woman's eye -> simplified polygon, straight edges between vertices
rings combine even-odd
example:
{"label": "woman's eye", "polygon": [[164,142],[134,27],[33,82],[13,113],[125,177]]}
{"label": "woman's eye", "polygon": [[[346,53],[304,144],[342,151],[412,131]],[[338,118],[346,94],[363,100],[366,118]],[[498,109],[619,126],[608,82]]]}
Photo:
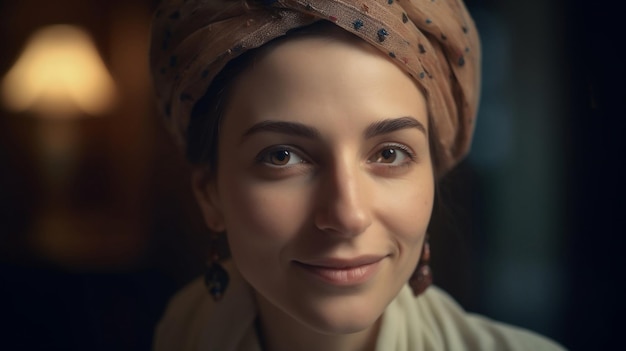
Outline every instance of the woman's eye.
{"label": "woman's eye", "polygon": [[286,148],[282,148],[278,149],[271,150],[260,155],[259,160],[264,163],[272,166],[283,167],[307,162],[296,153]]}
{"label": "woman's eye", "polygon": [[407,150],[399,146],[387,146],[377,151],[368,161],[370,163],[374,163],[392,165],[400,165],[412,160],[414,158],[411,153]]}

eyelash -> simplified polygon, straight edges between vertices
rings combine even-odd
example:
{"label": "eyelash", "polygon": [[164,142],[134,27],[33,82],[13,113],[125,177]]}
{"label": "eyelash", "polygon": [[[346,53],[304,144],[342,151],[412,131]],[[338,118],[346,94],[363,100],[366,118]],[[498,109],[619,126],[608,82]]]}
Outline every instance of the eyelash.
{"label": "eyelash", "polygon": [[391,144],[385,144],[380,147],[376,152],[379,152],[383,150],[389,149],[400,150],[404,152],[408,157],[410,162],[411,161],[416,161],[417,157],[417,155],[408,147],[406,145],[394,143],[389,143]]}
{"label": "eyelash", "polygon": [[258,154],[255,159],[257,163],[266,165],[270,167],[277,168],[288,168],[293,167],[296,165],[287,166],[275,165],[268,162],[267,158],[272,156],[273,153],[283,151],[289,152],[290,155],[298,155],[296,156],[302,160],[297,164],[307,164],[311,163],[306,156],[302,156],[304,153],[296,148],[288,145],[280,145],[276,146],[273,146],[265,149]]}
{"label": "eyelash", "polygon": [[[380,146],[375,152],[372,157],[368,158],[367,164],[375,171],[384,175],[391,176],[395,175],[413,165],[417,162],[417,155],[408,147],[406,145],[394,143],[389,143]],[[405,159],[398,164],[379,162],[373,162],[371,159],[385,150],[399,150],[404,153]]]}

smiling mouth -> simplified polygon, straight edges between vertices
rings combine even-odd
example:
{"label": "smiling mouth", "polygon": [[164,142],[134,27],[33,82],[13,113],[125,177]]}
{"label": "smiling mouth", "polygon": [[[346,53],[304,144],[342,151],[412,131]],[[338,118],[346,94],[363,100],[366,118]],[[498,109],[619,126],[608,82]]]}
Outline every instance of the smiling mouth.
{"label": "smiling mouth", "polygon": [[359,285],[367,282],[379,269],[381,262],[384,257],[366,256],[355,259],[349,260],[327,259],[310,262],[293,261],[295,265],[314,277],[332,285],[343,286]]}

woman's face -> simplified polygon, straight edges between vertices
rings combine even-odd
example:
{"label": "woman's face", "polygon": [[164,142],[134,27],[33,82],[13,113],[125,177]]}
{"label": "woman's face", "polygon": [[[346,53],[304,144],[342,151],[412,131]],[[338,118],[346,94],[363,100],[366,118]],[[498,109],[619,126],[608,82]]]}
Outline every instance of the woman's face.
{"label": "woman's face", "polygon": [[198,189],[207,222],[226,230],[234,262],[243,276],[255,289],[262,313],[273,314],[276,318],[291,319],[321,332],[334,334],[356,332],[372,326],[407,281],[417,263],[433,205],[434,183],[428,140],[428,119],[424,97],[411,79],[385,56],[359,41],[341,36],[326,38],[310,36],[286,41],[270,49],[236,80],[220,132],[217,174],[209,184]]}

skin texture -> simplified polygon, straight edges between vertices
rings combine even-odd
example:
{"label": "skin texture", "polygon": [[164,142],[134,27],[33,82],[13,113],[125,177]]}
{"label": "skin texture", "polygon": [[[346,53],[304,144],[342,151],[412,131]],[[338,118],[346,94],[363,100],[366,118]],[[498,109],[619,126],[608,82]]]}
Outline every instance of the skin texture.
{"label": "skin texture", "polygon": [[[286,40],[267,50],[236,81],[221,127],[217,171],[195,170],[194,189],[208,225],[214,230],[226,230],[234,263],[254,289],[259,306],[263,332],[269,350],[365,350],[374,348],[380,316],[406,282],[417,264],[433,206],[434,180],[428,140],[428,119],[424,96],[409,77],[384,55],[355,38],[337,32],[330,36],[310,35]],[[351,260],[364,256],[377,258],[369,275],[363,281],[351,282],[347,273],[336,273],[330,281],[314,273],[310,266],[337,264],[334,260]],[[371,126],[396,119],[377,132]],[[286,131],[284,125],[270,122],[299,123]]]}

